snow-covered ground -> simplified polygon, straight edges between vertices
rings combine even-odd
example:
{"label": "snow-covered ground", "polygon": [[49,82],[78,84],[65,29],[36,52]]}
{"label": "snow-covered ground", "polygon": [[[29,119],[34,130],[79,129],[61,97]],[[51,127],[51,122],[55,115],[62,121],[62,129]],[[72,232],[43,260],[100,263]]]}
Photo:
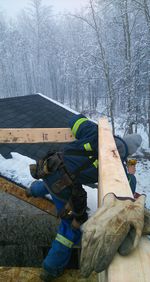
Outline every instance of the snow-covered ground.
{"label": "snow-covered ground", "polygon": [[150,207],[150,161],[146,160],[140,160],[137,164],[136,172],[137,184],[137,192],[146,194],[146,204],[149,209]]}

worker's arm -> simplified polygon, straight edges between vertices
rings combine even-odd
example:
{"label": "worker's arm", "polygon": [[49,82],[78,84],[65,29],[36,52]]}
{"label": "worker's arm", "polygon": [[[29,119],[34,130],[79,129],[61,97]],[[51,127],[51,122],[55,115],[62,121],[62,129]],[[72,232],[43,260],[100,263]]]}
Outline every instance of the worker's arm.
{"label": "worker's arm", "polygon": [[97,124],[91,121],[86,117],[84,115],[80,114],[81,115],[74,115],[72,119],[69,122],[69,126],[70,126],[74,136],[75,136],[76,139],[79,139],[89,137],[96,133],[98,131],[98,127]]}

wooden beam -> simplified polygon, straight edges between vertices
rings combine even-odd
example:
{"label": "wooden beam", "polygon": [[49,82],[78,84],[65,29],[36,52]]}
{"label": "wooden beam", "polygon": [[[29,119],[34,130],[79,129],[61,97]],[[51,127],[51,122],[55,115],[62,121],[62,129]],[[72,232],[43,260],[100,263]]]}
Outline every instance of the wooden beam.
{"label": "wooden beam", "polygon": [[7,128],[1,128],[0,131],[0,143],[47,143],[54,142],[52,143],[59,142],[70,142],[74,140],[75,140],[72,133],[70,128]]}
{"label": "wooden beam", "polygon": [[104,118],[100,120],[99,125],[99,164],[100,162],[99,169],[99,175],[100,173],[99,182],[100,191],[99,196],[99,207],[101,202],[106,194],[111,192],[115,193],[116,196],[124,196],[133,197],[132,191],[131,190],[123,167],[120,158],[119,154],[117,150],[111,130],[108,123],[107,119]]}
{"label": "wooden beam", "polygon": [[[106,118],[104,118],[99,120],[99,171],[98,206],[100,206],[104,197],[108,193],[113,192],[117,196],[124,196],[133,197],[128,181],[121,162],[112,134],[109,124]],[[150,241],[146,237],[142,237],[140,244],[136,249],[136,250],[129,255],[124,257],[117,254],[109,267],[106,271],[99,274],[98,275],[99,282],[103,281],[108,282],[129,282],[133,281],[140,282],[150,282]]]}
{"label": "wooden beam", "polygon": [[6,192],[6,193],[16,197],[17,198],[26,202],[40,209],[41,210],[54,216],[57,216],[55,205],[54,206],[53,202],[47,199],[31,197],[27,197],[25,191],[26,190],[22,188],[18,185],[2,177],[0,177],[0,192]]}
{"label": "wooden beam", "polygon": [[143,236],[138,247],[129,255],[127,256],[121,256],[117,254],[114,259],[108,270],[108,281],[115,282],[129,282],[133,281],[140,282],[149,282],[150,280],[150,242],[146,236]]}

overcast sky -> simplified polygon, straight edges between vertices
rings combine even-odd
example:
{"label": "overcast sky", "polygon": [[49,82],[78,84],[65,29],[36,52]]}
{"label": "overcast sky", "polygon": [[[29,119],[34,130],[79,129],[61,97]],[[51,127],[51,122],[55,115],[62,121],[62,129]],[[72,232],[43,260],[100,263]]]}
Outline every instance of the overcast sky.
{"label": "overcast sky", "polygon": [[[43,4],[53,6],[53,10],[57,13],[59,12],[63,12],[64,10],[71,11],[78,9],[84,6],[88,1],[89,0],[42,0]],[[30,0],[0,0],[0,10],[2,10],[10,17],[15,17],[23,8],[27,7],[30,2]]]}

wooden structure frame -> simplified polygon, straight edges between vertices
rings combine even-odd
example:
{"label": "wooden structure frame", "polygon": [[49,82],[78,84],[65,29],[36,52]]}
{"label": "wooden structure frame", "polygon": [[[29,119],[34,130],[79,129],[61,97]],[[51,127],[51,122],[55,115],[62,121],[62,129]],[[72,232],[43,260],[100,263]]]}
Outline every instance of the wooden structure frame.
{"label": "wooden structure frame", "polygon": [[[104,196],[108,193],[113,192],[116,196],[120,196],[133,197],[132,193],[119,156],[110,127],[106,119],[104,118],[99,121],[99,174],[98,205],[100,206],[102,202]],[[111,264],[107,270],[97,275],[99,282],[134,282],[132,281],[141,282],[150,282],[150,242],[146,236],[143,236],[138,247],[128,256],[121,256],[117,253]]]}
{"label": "wooden structure frame", "polygon": [[32,205],[41,210],[47,213],[56,217],[57,217],[57,214],[55,206],[53,202],[45,198],[43,198],[27,197],[24,187],[23,189],[18,183],[18,185],[15,183],[5,178],[0,176],[0,192],[4,192],[13,196],[27,203]]}
{"label": "wooden structure frame", "polygon": [[60,142],[58,143],[65,142],[70,142],[74,140],[75,140],[71,131],[69,128],[11,128],[7,129],[7,128],[2,129],[1,127],[0,132],[0,143],[49,143],[54,142],[52,143]]}
{"label": "wooden structure frame", "polygon": [[[119,196],[126,196],[133,197],[128,181],[123,168],[121,162],[114,140],[112,133],[107,120],[105,119],[100,119],[99,124],[99,173],[98,206],[100,206],[102,202],[104,196],[108,193],[112,192]],[[113,261],[107,270],[97,275],[99,282],[131,282],[135,281],[138,282],[149,282],[150,272],[149,263],[150,265],[150,242],[146,237],[142,237],[141,241],[139,245],[134,252],[127,256],[123,257],[118,254],[115,256]],[[18,143],[61,142],[69,142],[74,140],[70,129],[63,129],[0,129],[0,143]]]}

